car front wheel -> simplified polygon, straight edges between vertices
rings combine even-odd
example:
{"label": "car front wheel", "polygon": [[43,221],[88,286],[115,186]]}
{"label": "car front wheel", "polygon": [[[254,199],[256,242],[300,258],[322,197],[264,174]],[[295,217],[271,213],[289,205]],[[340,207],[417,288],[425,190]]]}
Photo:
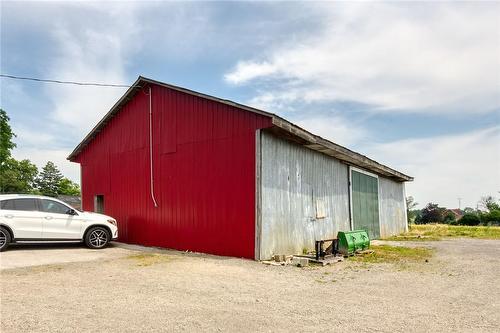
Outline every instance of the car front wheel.
{"label": "car front wheel", "polygon": [[100,249],[106,247],[110,240],[110,236],[108,231],[105,228],[101,227],[92,227],[86,234],[85,239],[85,243],[89,248],[94,249]]}
{"label": "car front wheel", "polygon": [[8,246],[11,241],[10,233],[3,227],[0,227],[0,252],[6,250]]}

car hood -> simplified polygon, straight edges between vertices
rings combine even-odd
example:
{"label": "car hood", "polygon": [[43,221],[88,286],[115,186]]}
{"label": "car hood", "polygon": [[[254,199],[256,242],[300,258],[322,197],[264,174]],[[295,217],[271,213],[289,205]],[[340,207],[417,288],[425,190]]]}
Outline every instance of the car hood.
{"label": "car hood", "polygon": [[88,212],[84,211],[82,212],[78,212],[80,216],[81,216],[88,219],[93,220],[105,221],[109,219],[113,219],[113,220],[115,219],[111,217],[106,215],[92,212]]}

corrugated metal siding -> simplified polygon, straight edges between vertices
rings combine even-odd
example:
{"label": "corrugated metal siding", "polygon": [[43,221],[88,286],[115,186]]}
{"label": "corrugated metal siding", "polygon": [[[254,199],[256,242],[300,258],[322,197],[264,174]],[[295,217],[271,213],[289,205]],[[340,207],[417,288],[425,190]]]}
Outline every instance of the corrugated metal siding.
{"label": "corrugated metal siding", "polygon": [[386,237],[398,234],[406,231],[406,223],[407,225],[405,210],[406,212],[404,189],[404,183],[396,182],[386,178],[379,177],[379,192],[380,224],[380,229],[381,237]]}
{"label": "corrugated metal siding", "polygon": [[219,103],[158,86],[152,86],[153,124],[153,147],[155,192],[159,207],[154,209],[150,196],[149,172],[149,97],[146,90],[137,93],[81,153],[77,159],[82,168],[82,205],[85,210],[93,210],[93,197],[98,194],[104,194],[104,212],[116,218],[120,229],[120,241],[139,244],[250,258],[254,258],[255,220],[255,133],[257,129],[271,126],[271,118]]}
{"label": "corrugated metal siding", "polygon": [[[270,258],[274,254],[286,254],[301,253],[303,248],[314,249],[314,240],[335,238],[338,230],[350,230],[349,213],[348,166],[333,158],[279,138],[262,131],[261,142],[261,230],[260,259]],[[324,203],[326,215],[325,219],[315,219],[316,213],[315,203],[318,198]]]}

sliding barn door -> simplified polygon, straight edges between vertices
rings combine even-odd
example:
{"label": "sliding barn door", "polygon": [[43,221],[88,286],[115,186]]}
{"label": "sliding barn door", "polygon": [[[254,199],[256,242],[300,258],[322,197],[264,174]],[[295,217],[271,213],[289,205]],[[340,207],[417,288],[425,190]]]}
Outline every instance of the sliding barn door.
{"label": "sliding barn door", "polygon": [[362,229],[367,230],[371,240],[380,237],[379,214],[378,191],[378,177],[351,168],[351,201],[353,225],[353,229],[356,230]]}

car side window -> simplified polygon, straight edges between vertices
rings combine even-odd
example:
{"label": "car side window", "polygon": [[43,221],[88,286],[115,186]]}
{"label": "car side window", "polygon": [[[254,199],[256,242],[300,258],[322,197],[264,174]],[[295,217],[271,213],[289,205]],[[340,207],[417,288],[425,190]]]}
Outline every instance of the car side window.
{"label": "car side window", "polygon": [[8,210],[29,211],[38,211],[38,207],[37,207],[35,199],[32,199],[27,198],[23,199],[15,199],[5,200],[1,202],[1,209]]}
{"label": "car side window", "polygon": [[58,202],[52,200],[42,199],[41,202],[42,211],[44,212],[60,214],[67,214],[70,209],[69,207]]}
{"label": "car side window", "polygon": [[0,209],[7,210],[14,210],[14,200],[5,200],[0,203]]}

